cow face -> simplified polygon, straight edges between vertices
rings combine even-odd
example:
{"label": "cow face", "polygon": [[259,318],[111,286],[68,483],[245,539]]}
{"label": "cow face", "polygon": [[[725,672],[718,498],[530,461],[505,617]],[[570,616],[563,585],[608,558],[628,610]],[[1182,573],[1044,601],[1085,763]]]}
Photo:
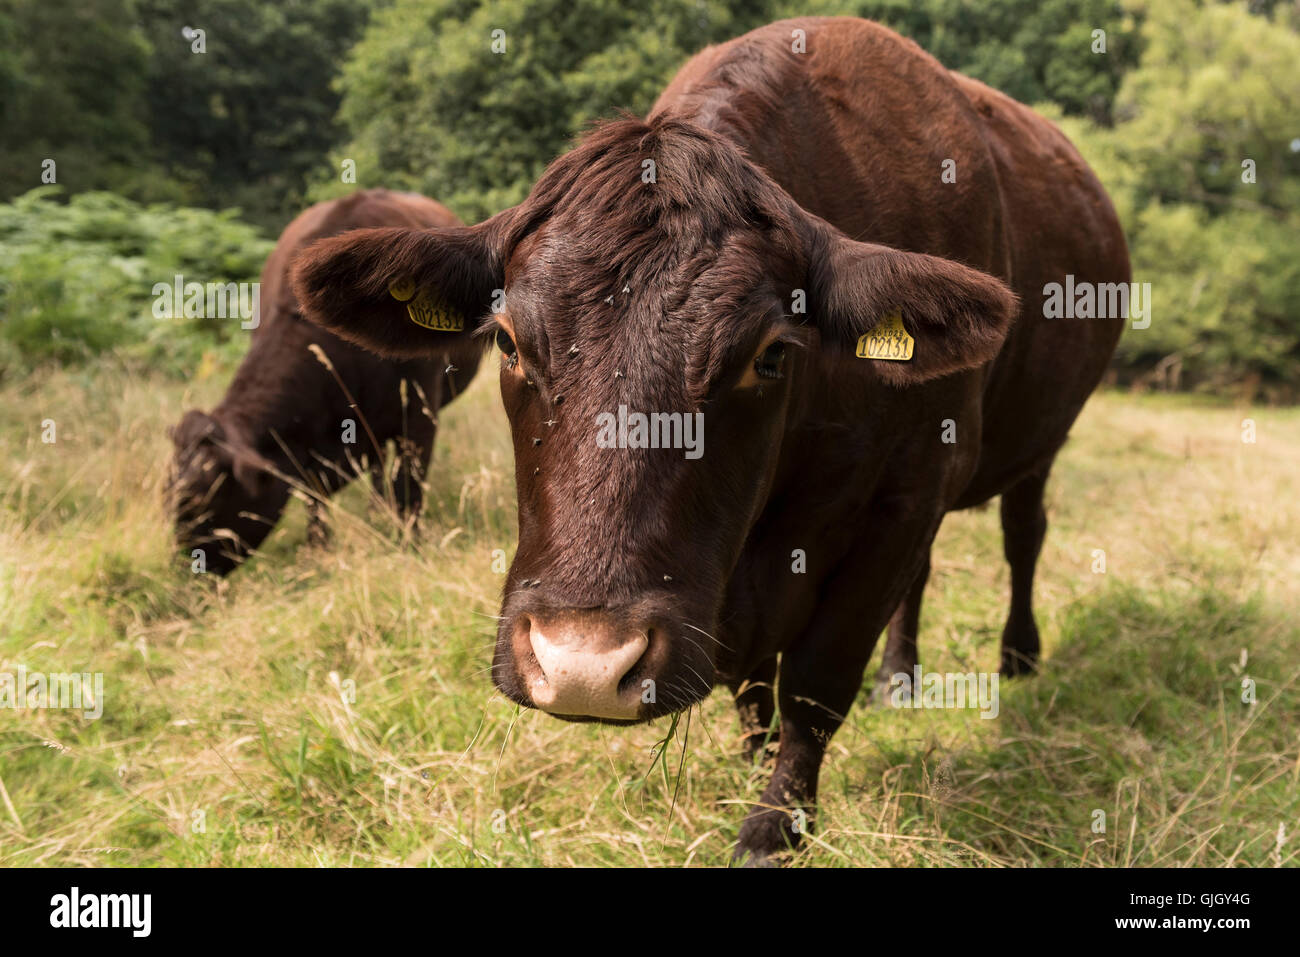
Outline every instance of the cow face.
{"label": "cow face", "polygon": [[[428,355],[449,337],[476,335],[494,342],[500,354],[501,386],[515,446],[520,541],[506,584],[493,671],[497,687],[516,701],[571,719],[631,722],[675,711],[709,694],[723,652],[714,636],[726,586],[779,469],[786,420],[813,376],[871,376],[902,387],[989,361],[1004,337],[1015,301],[1001,282],[955,263],[850,240],[802,209],[722,137],[679,122],[607,124],[548,169],[523,205],[469,229],[361,231],[321,242],[301,257],[294,286],[309,318],[352,341],[393,356]],[[861,337],[893,315],[923,348],[910,361],[873,363],[851,359]],[[414,297],[435,302],[455,319],[435,332],[403,303]]]}
{"label": "cow face", "polygon": [[242,562],[266,537],[287,502],[290,488],[272,474],[272,465],[247,444],[229,435],[220,422],[197,410],[189,410],[172,433],[174,448],[173,465],[166,498],[173,518],[177,545],[185,562],[194,561],[194,549],[200,549],[206,571],[224,576]]}

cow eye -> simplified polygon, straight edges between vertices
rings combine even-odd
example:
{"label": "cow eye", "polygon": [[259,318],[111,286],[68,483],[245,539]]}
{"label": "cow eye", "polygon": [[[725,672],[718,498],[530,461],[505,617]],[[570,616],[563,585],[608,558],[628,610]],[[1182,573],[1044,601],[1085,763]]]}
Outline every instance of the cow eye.
{"label": "cow eye", "polygon": [[517,349],[510,335],[503,329],[497,329],[495,340],[497,346],[503,354],[509,366],[513,367],[517,359]]}
{"label": "cow eye", "polygon": [[778,379],[783,376],[783,368],[786,349],[785,344],[779,341],[774,341],[755,360],[753,369],[760,378]]}

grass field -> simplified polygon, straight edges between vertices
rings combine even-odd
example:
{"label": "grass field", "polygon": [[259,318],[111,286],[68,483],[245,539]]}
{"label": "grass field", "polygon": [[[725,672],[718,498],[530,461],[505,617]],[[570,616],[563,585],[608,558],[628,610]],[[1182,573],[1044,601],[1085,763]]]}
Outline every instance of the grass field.
{"label": "grass field", "polygon": [[[724,690],[682,721],[656,761],[669,721],[628,729],[566,725],[495,695],[488,674],[502,575],[493,570],[493,550],[514,550],[511,452],[493,376],[481,374],[468,394],[444,413],[420,548],[401,547],[394,525],[357,485],[338,499],[332,547],[306,547],[304,507],[296,502],[257,560],[222,584],[175,567],[160,498],[170,446],[164,431],[188,404],[212,405],[225,384],[220,372],[187,386],[101,367],[57,372],[0,386],[0,671],[104,672],[103,718],[89,722],[73,711],[0,709],[0,865],[725,865],[747,804],[759,798],[766,772],[740,758],[739,728]],[[797,865],[1295,865],[1300,829],[1300,412],[1104,392],[1087,407],[1049,485],[1050,526],[1036,593],[1046,661],[1041,676],[1002,686],[1000,716],[984,721],[977,712],[872,710],[866,689],[823,766],[818,832]],[[921,625],[922,664],[944,672],[995,669],[1008,584],[995,508],[949,516],[940,535]],[[57,442],[42,443],[43,419],[56,421]],[[1257,442],[1242,442],[1245,418],[1254,419]],[[1243,703],[1243,679],[1253,681],[1255,703]]]}

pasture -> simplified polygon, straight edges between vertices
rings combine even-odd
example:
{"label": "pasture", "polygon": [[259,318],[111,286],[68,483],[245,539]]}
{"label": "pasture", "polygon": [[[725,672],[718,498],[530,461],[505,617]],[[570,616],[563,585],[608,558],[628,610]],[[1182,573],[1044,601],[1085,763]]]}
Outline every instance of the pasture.
{"label": "pasture", "polygon": [[[250,564],[225,582],[192,573],[174,558],[161,499],[170,447],[165,430],[189,406],[211,407],[232,369],[209,366],[191,383],[129,372],[108,360],[7,380],[0,389],[0,671],[103,672],[103,718],[90,722],[74,711],[0,709],[0,865],[726,865],[746,807],[760,795],[768,771],[741,759],[738,723],[724,688],[680,720],[627,728],[567,724],[509,703],[493,690],[488,672],[501,585],[516,538],[512,456],[492,360],[462,399],[443,411],[419,543],[403,542],[397,525],[358,483],[334,501],[332,545],[310,549],[299,503]],[[929,866],[1294,865],[1300,816],[1300,522],[1300,412],[1191,397],[1100,392],[1085,409],[1048,485],[1049,530],[1035,592],[1045,651],[1041,675],[1001,686],[1000,712],[873,709],[865,686],[823,769],[817,829],[795,864]],[[937,542],[921,627],[921,662],[929,671],[993,671],[1009,588],[996,507],[948,516]],[[55,442],[41,441],[45,419],[56,422]]]}

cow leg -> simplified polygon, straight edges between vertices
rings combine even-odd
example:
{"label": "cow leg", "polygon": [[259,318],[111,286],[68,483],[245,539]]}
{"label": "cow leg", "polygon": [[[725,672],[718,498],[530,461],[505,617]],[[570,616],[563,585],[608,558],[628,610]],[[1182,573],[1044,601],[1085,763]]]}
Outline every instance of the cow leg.
{"label": "cow leg", "polygon": [[1032,590],[1035,571],[1047,525],[1043,499],[1048,470],[1044,468],[1041,473],[1028,476],[1002,493],[1000,507],[1004,539],[1004,554],[1010,566],[1011,582],[1010,612],[1002,635],[1000,672],[1011,677],[1033,672],[1037,667],[1040,648],[1040,638],[1032,607]]}
{"label": "cow leg", "polygon": [[773,657],[760,663],[744,681],[731,687],[742,727],[742,734],[746,758],[752,761],[777,739],[776,731],[772,727],[775,710],[775,687],[777,672],[777,658]]}
{"label": "cow leg", "polygon": [[372,507],[385,503],[391,502],[390,496],[394,491],[389,485],[388,471],[386,457],[382,454],[377,454],[375,461],[371,462],[368,467],[374,499],[371,503]]}
{"label": "cow leg", "polygon": [[743,822],[734,858],[748,866],[771,866],[775,854],[797,847],[803,834],[811,827],[821,761],[830,738],[840,727],[860,688],[875,637],[860,640],[838,632],[818,635],[802,648],[785,652],[781,659],[779,693],[780,721],[778,756],[772,775],[756,806]]}
{"label": "cow leg", "polygon": [[325,502],[312,496],[307,505],[308,516],[307,531],[307,543],[314,547],[323,547],[329,544],[332,536],[330,527],[326,517],[327,507]]}
{"label": "cow leg", "polygon": [[[423,501],[423,484],[431,459],[437,431],[436,416],[408,409],[403,422],[403,436],[397,443],[398,466],[394,482],[394,488],[398,515],[414,539],[418,537],[418,523]],[[440,407],[451,383],[451,376],[435,377],[429,388],[433,394],[425,396],[435,410]]]}
{"label": "cow leg", "polygon": [[418,534],[418,521],[423,501],[423,489],[422,482],[430,461],[436,429],[429,423],[429,429],[421,429],[417,435],[409,436],[398,443],[398,467],[394,480],[394,491],[398,516],[413,536]]}
{"label": "cow leg", "polygon": [[889,705],[894,687],[894,676],[900,674],[913,675],[913,670],[918,663],[917,639],[919,630],[919,619],[923,593],[930,571],[929,555],[891,619],[888,628],[888,637],[873,695],[876,704],[882,706]]}
{"label": "cow leg", "polygon": [[[772,856],[797,846],[812,822],[820,765],[830,739],[843,722],[861,688],[865,669],[887,620],[917,576],[938,527],[939,517],[931,516],[926,508],[895,500],[882,504],[875,521],[865,520],[864,527],[893,527],[849,558],[821,592],[827,596],[813,622],[781,656],[778,696],[780,711],[780,742],[774,772],[757,805],[741,826],[735,859],[751,866],[773,864]],[[911,513],[911,520],[897,521],[898,513]],[[863,582],[875,583],[875,589],[863,591]]]}
{"label": "cow leg", "polygon": [[[470,368],[453,373],[439,373],[432,376],[413,378],[414,386],[406,395],[402,412],[402,436],[395,441],[396,467],[393,482],[394,506],[399,519],[414,540],[419,536],[419,517],[423,503],[423,483],[431,458],[437,431],[436,412],[449,399],[448,392],[459,387],[461,376],[472,376],[477,363],[476,358]],[[444,354],[439,360],[444,368],[453,368],[450,357]]]}

